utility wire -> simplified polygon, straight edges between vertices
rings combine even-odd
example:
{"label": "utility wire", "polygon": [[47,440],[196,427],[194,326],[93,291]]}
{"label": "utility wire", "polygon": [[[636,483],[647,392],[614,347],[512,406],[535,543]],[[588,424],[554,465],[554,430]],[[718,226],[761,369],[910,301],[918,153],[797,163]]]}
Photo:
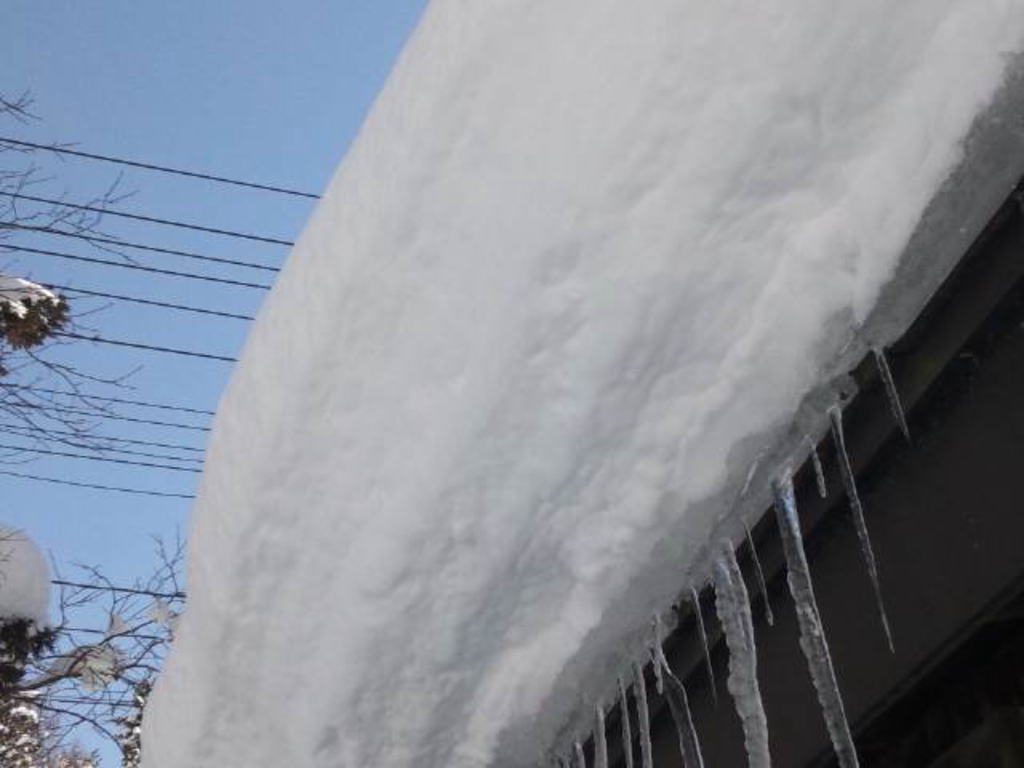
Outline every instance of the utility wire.
{"label": "utility wire", "polygon": [[249,321],[254,320],[254,316],[209,309],[187,305],[165,302],[156,300],[97,291],[63,285],[48,283],[49,286],[60,291],[80,294],[84,296],[102,298],[139,304],[174,310],[203,314],[219,317]]}
{"label": "utility wire", "polygon": [[81,393],[65,390],[31,386],[26,386],[4,383],[0,382],[0,388],[11,389],[72,397],[76,397],[84,401],[92,400],[117,403],[164,410],[189,413],[208,416],[212,416],[216,413],[210,410],[190,408],[184,406],[121,398]]}
{"label": "utility wire", "polygon": [[193,273],[128,263],[110,259],[104,259],[18,245],[1,244],[0,247],[10,252],[24,252],[76,261],[84,262],[182,278],[263,290],[269,290],[271,286],[266,284],[255,283]]}
{"label": "utility wire", "polygon": [[[47,435],[56,435],[81,440],[90,437],[96,440],[106,440],[120,443],[156,447],[193,452],[201,454],[205,452],[204,448],[186,445],[151,441],[104,435],[92,435],[86,436],[76,432],[48,428],[36,430],[20,425],[3,425],[4,430],[21,430],[28,436],[36,436],[41,432]],[[183,458],[180,460],[192,460]]]}
{"label": "utility wire", "polygon": [[52,335],[61,337],[89,341],[104,344],[190,357],[215,360],[234,363],[238,362],[236,358],[223,355],[138,343],[93,336],[89,336],[75,333],[61,331],[52,333]]}
{"label": "utility wire", "polygon": [[[107,585],[102,585],[83,583],[57,579],[52,579],[50,583],[55,585],[79,588],[86,590],[116,592],[121,593],[142,595],[172,599],[186,599],[186,592],[164,592],[135,588]],[[99,630],[84,630],[64,627],[69,631],[94,631],[99,632]]]}
{"label": "utility wire", "polygon": [[[140,456],[145,459],[164,459],[174,462],[189,462],[195,464],[202,464],[204,460],[183,456],[175,456],[171,454],[153,454],[142,451],[132,451],[128,449],[119,449],[103,445],[86,445],[70,440],[59,442],[86,451],[91,451],[106,454],[124,454],[128,456]],[[8,434],[14,437],[27,437],[33,439],[40,439],[39,435],[22,432],[15,432],[5,429],[0,429],[0,433]]]}
{"label": "utility wire", "polygon": [[186,494],[155,491],[147,489],[141,489],[79,482],[63,479],[5,470],[0,470],[0,475],[4,475],[37,481],[70,486],[125,493],[158,497],[190,499],[195,499],[194,494]]}
{"label": "utility wire", "polygon": [[95,160],[188,177],[293,196],[311,199],[319,199],[317,194],[252,182],[242,181],[200,172],[196,172],[109,156],[69,149],[65,147],[39,144],[22,140],[0,137],[0,142],[18,146],[49,151],[55,153]]}
{"label": "utility wire", "polygon": [[18,199],[90,212],[151,223],[254,241],[278,245],[291,246],[295,244],[291,241],[247,233],[210,227],[174,220],[129,213],[98,206],[93,206],[71,203],[57,199],[45,198],[14,192],[0,192],[0,193],[13,199]]}
{"label": "utility wire", "polygon": [[152,453],[121,448],[98,448],[94,450],[124,454],[143,457],[168,460],[180,462],[186,462],[202,464],[203,459],[197,458],[185,457],[168,454],[156,453]]}
{"label": "utility wire", "polygon": [[[36,704],[37,708],[64,714],[64,710],[51,706],[56,704],[69,706],[82,705],[91,705],[108,710],[129,709],[137,706],[134,701],[126,700],[109,700],[105,699],[96,701],[83,697],[77,698],[61,697],[48,694],[43,702]],[[138,635],[133,634],[132,637],[144,640],[149,639],[163,640],[163,638]],[[35,701],[35,699],[22,696],[21,701]],[[76,713],[69,713],[88,721],[88,717],[82,718]],[[95,634],[104,634],[98,630]]]}
{"label": "utility wire", "polygon": [[51,449],[37,448],[0,443],[0,450],[22,451],[42,455],[64,457],[98,462],[149,468],[154,468],[183,472],[200,473],[200,468],[176,466],[172,465],[103,456],[95,456]]}
{"label": "utility wire", "polygon": [[178,256],[187,258],[255,269],[272,272],[279,272],[281,268],[245,261],[211,256],[190,251],[186,251],[136,243],[84,233],[62,231],[51,227],[32,226],[14,223],[2,222],[0,228],[12,229],[84,240],[91,243],[98,243],[144,251]]}
{"label": "utility wire", "polygon": [[[121,448],[99,447],[94,447],[80,445],[76,446],[85,450],[92,450],[104,452],[123,454],[148,458],[167,460],[181,462],[202,463],[202,459],[178,456],[161,453],[152,453]],[[14,435],[17,436],[27,437],[22,433]]]}
{"label": "utility wire", "polygon": [[26,407],[42,411],[51,410],[58,413],[84,416],[88,417],[175,428],[195,431],[210,432],[209,427],[173,422],[167,422],[140,418],[111,413],[101,410],[93,411],[52,404],[54,405],[28,402],[15,403],[13,407]]}
{"label": "utility wire", "polygon": [[[201,463],[203,459],[172,455],[163,453],[153,453],[122,448],[116,448],[105,446],[94,446],[84,445],[80,442],[66,441],[57,441],[76,448],[107,453],[119,453],[128,455],[182,462]],[[0,429],[0,434],[8,434],[12,436],[41,440],[38,434],[29,433]]]}

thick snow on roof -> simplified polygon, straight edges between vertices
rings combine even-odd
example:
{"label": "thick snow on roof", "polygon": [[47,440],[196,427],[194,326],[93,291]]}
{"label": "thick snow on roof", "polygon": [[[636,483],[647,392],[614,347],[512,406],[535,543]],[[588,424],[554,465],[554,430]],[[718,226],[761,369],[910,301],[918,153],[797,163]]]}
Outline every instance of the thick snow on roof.
{"label": "thick snow on roof", "polygon": [[46,560],[39,548],[23,532],[0,525],[0,623],[10,619],[29,619],[41,626],[48,624],[48,608],[50,592],[50,571]]}
{"label": "thick snow on roof", "polygon": [[958,160],[961,140],[1000,84],[1006,62],[1024,40],[1024,3],[1011,0],[783,0],[767,3],[589,0],[478,2],[434,0],[261,313],[219,414],[192,526],[189,611],[145,719],[146,768],[222,766],[468,766],[537,764],[547,749],[582,734],[597,699],[614,695],[616,677],[641,651],[653,612],[666,609],[684,587],[707,578],[708,545],[735,532],[733,503],[755,455],[776,448],[802,402],[869,341],[859,334],[926,204]]}

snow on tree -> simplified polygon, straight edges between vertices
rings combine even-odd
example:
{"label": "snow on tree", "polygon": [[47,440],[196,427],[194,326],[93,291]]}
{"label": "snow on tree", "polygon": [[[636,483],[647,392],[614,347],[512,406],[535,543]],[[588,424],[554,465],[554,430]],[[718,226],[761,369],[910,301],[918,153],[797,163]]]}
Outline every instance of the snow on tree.
{"label": "snow on tree", "polygon": [[5,688],[18,682],[24,674],[27,662],[53,644],[54,632],[48,626],[48,606],[50,594],[50,574],[48,565],[41,551],[23,532],[0,525],[0,696]]}
{"label": "snow on tree", "polygon": [[88,753],[79,748],[74,748],[70,750],[58,753],[55,757],[51,758],[49,764],[39,768],[100,768],[100,764],[97,756],[93,753]]}
{"label": "snow on tree", "polygon": [[24,532],[0,525],[0,620],[13,620],[18,619],[31,621],[42,627],[47,621],[50,595],[50,569],[44,556],[35,543],[30,540]]}
{"label": "snow on tree", "polygon": [[[0,575],[11,574],[0,594],[8,619],[0,625],[0,647],[4,652],[0,666],[0,704],[11,707],[27,706],[44,721],[46,768],[61,764],[73,768],[92,766],[93,756],[75,748],[81,728],[106,738],[121,748],[127,766],[138,760],[140,718],[154,673],[161,665],[185,597],[178,584],[181,541],[172,549],[157,541],[157,567],[149,578],[127,585],[112,584],[97,567],[77,566],[78,578],[72,581],[57,573],[53,581],[59,586],[53,613],[61,618],[53,627],[48,626],[44,597],[48,594],[50,574],[39,550],[20,532],[7,531],[8,560],[0,565]],[[32,594],[32,586],[42,583],[44,594]],[[0,747],[12,746],[0,733]],[[102,626],[96,626],[96,616],[106,616]]]}
{"label": "snow on tree", "polygon": [[45,756],[39,711],[29,704],[5,698],[0,694],[0,766],[7,768],[45,768],[43,761]]}
{"label": "snow on tree", "polygon": [[144,711],[151,689],[151,683],[147,680],[137,685],[134,692],[134,709],[126,716],[119,721],[119,731],[118,738],[122,753],[122,768],[140,768],[142,757],[142,746],[141,742],[142,722]]}
{"label": "snow on tree", "polygon": [[0,336],[13,349],[28,349],[39,345],[57,331],[64,327],[68,319],[68,306],[66,300],[47,288],[22,278],[8,276],[0,273]]}
{"label": "snow on tree", "polygon": [[78,747],[64,748],[52,743],[47,722],[39,708],[29,701],[7,698],[0,694],[0,767],[5,768],[98,768],[98,759],[94,753],[89,753]]}

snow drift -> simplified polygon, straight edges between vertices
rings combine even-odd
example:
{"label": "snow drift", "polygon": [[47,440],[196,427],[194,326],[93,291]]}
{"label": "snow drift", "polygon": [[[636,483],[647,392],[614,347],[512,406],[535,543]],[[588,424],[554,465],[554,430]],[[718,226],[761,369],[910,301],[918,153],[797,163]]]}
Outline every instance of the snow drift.
{"label": "snow drift", "polygon": [[434,0],[295,250],[260,316],[218,415],[190,538],[190,608],[145,720],[146,768],[221,766],[526,766],[586,735],[598,698],[614,699],[617,678],[640,653],[651,615],[708,575],[707,551],[734,530],[732,504],[755,455],[778,448],[801,403],[871,342],[861,331],[928,201],[955,164],[972,119],[987,105],[1024,33],[1024,4],[1014,0],[782,0],[758,5],[711,2],[580,0],[479,2]]}

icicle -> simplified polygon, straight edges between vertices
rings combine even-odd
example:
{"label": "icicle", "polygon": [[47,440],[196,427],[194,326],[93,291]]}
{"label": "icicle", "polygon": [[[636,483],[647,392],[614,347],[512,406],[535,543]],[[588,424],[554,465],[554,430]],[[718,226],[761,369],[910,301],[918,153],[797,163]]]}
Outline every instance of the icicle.
{"label": "icicle", "polygon": [[703,768],[703,760],[698,739],[694,725],[686,691],[682,683],[671,671],[663,654],[659,652],[659,663],[663,666],[663,670],[666,680],[666,695],[672,717],[676,726],[684,768]]}
{"label": "icicle", "polygon": [[637,704],[639,736],[641,751],[641,768],[653,768],[652,747],[651,742],[649,713],[646,689],[642,666],[634,661],[633,668],[635,683],[634,691]]}
{"label": "icicle", "polygon": [[730,655],[727,687],[732,695],[742,724],[749,765],[758,768],[770,766],[767,724],[756,675],[756,653],[749,599],[740,569],[731,546],[727,541],[722,548],[722,556],[714,564],[713,570],[717,612],[724,631]]}
{"label": "icicle", "polygon": [[657,652],[653,646],[650,650],[650,654],[652,663],[652,668],[654,673],[656,690],[659,695],[664,695],[664,681],[660,665],[657,661]]}
{"label": "icicle", "polygon": [[586,760],[583,749],[579,741],[577,740],[573,744],[576,763],[576,768],[587,768]]}
{"label": "icicle", "polygon": [[774,617],[769,600],[766,582],[763,570],[751,532],[748,526],[744,522],[744,527],[748,544],[751,552],[759,587],[765,607],[765,616],[769,626],[774,626]]}
{"label": "icicle", "polygon": [[655,677],[656,686],[656,690],[659,695],[664,695],[664,682],[660,660],[663,654],[662,650],[663,640],[663,630],[661,620],[659,615],[655,614],[652,621],[653,629],[653,644],[651,651],[652,665]]}
{"label": "icicle", "polygon": [[618,680],[622,734],[622,744],[625,761],[625,768],[634,768],[633,758],[632,737],[628,704],[625,686],[620,676]]}
{"label": "icicle", "polygon": [[811,453],[810,453],[815,475],[819,496],[823,499],[827,499],[827,489],[823,467],[816,446],[809,436],[805,436],[810,447]]}
{"label": "icicle", "polygon": [[894,380],[884,352],[881,348],[875,347],[873,351],[875,359],[884,387],[889,405],[901,431],[908,443],[911,442],[909,429]]}
{"label": "icicle", "polygon": [[748,470],[744,483],[740,491],[738,499],[743,497],[748,493],[749,489],[759,465],[761,458],[759,454],[753,462]]}
{"label": "icicle", "polygon": [[602,704],[598,703],[596,707],[596,719],[594,737],[594,758],[595,768],[608,768],[608,759],[605,718]]}
{"label": "icicle", "polygon": [[710,656],[710,651],[705,626],[702,615],[699,597],[695,589],[691,587],[690,592],[691,601],[696,618],[698,633],[700,638],[713,701],[716,708],[718,702],[716,684]]}
{"label": "icicle", "polygon": [[663,678],[665,673],[670,671],[670,669],[662,648],[659,646],[652,650],[652,659],[655,675],[661,674]]}
{"label": "icicle", "polygon": [[856,483],[846,448],[842,422],[842,415],[839,406],[833,405],[828,411],[831,422],[832,432],[836,446],[842,478],[849,502],[863,558],[866,564],[874,592],[875,601],[890,651],[894,653],[894,642],[883,600],[875,557],[863,513],[863,509],[857,492]]}
{"label": "icicle", "polygon": [[697,633],[700,637],[700,645],[705,655],[705,669],[708,673],[708,681],[711,685],[711,697],[714,702],[716,707],[718,707],[718,687],[715,683],[715,671],[711,665],[711,649],[708,645],[708,633],[703,622],[703,615],[700,611],[700,597],[695,589],[690,586],[690,602],[693,606],[693,613],[697,619]]}
{"label": "icicle", "polygon": [[840,768],[857,768],[858,760],[846,717],[821,619],[816,602],[803,544],[791,480],[787,474],[782,479],[773,483],[774,504],[787,565],[787,580],[796,608],[800,634],[800,645],[807,660],[813,682]]}

